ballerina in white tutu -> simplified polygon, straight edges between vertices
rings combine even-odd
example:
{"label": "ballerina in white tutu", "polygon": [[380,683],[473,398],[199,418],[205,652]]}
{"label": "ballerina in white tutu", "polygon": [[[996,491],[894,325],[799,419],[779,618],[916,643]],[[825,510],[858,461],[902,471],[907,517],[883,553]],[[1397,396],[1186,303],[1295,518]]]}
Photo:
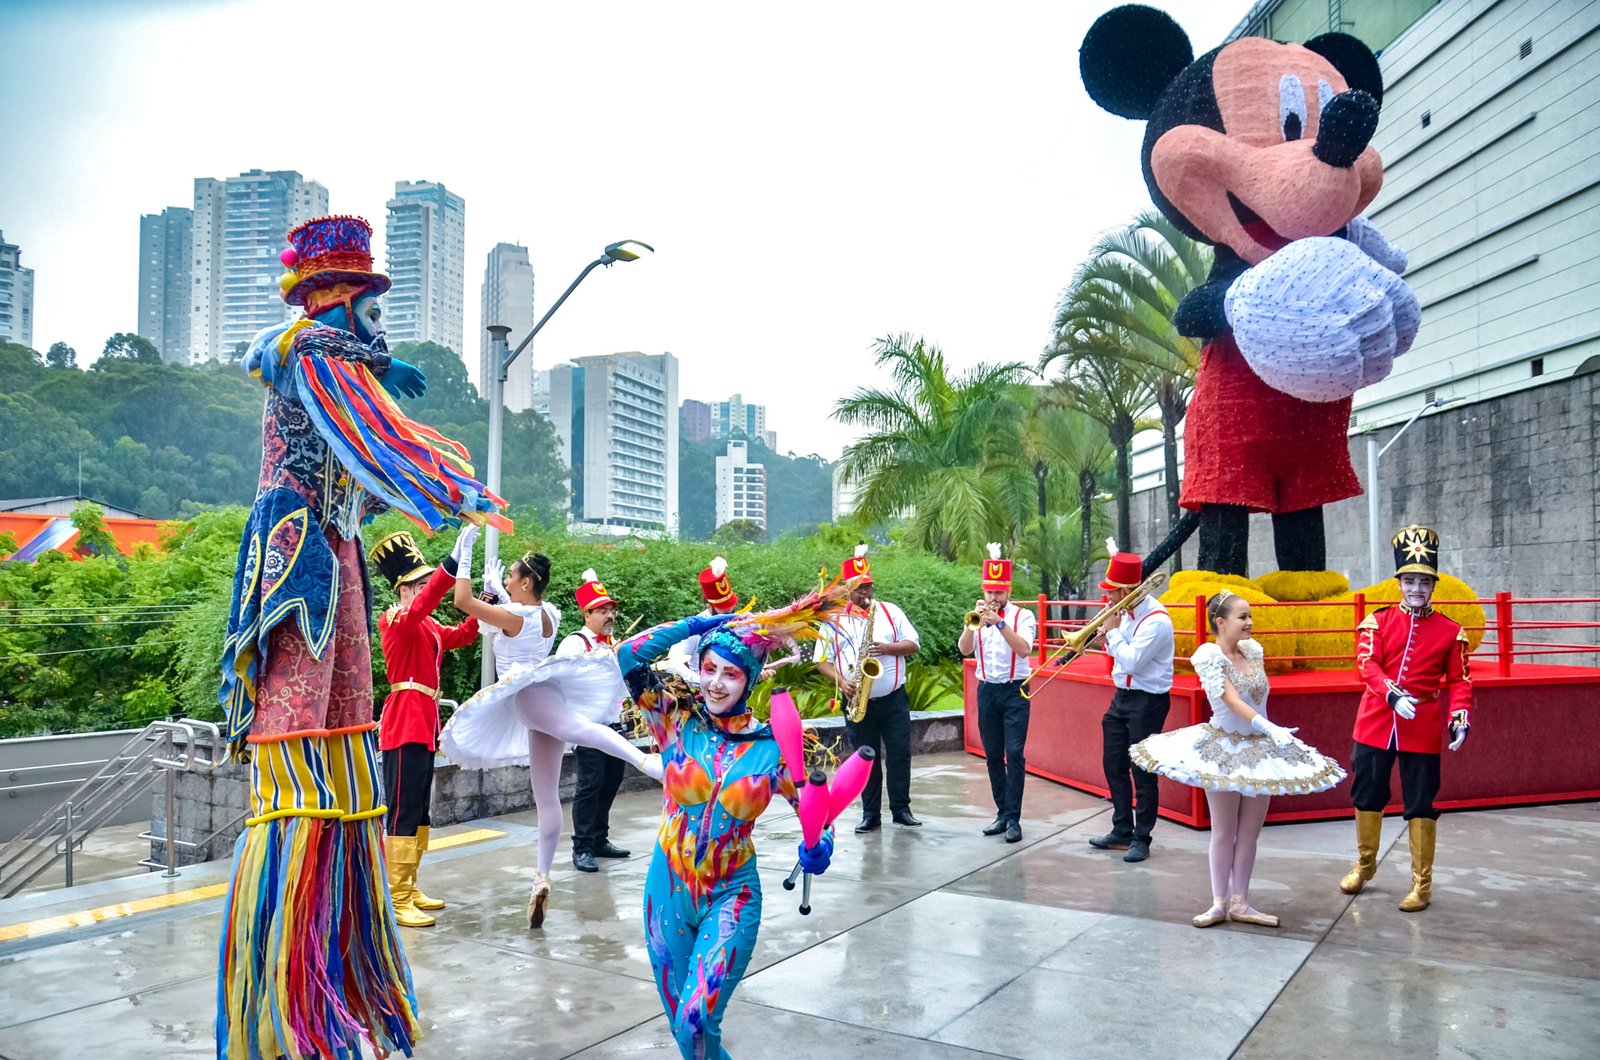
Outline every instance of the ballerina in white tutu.
{"label": "ballerina in white tutu", "polygon": [[1202,929],[1227,920],[1270,927],[1278,927],[1278,917],[1256,911],[1248,904],[1249,887],[1259,836],[1273,794],[1309,794],[1333,787],[1347,775],[1338,763],[1296,738],[1293,730],[1270,722],[1265,711],[1270,687],[1263,665],[1263,648],[1250,637],[1252,622],[1249,602],[1225,590],[1209,598],[1207,618],[1217,641],[1199,646],[1191,660],[1213,709],[1212,721],[1152,736],[1131,748],[1130,757],[1138,767],[1205,790],[1211,818],[1210,865],[1213,905],[1192,921]]}
{"label": "ballerina in white tutu", "polygon": [[492,643],[498,681],[475,694],[456,711],[440,738],[440,748],[449,760],[465,768],[487,769],[527,760],[539,827],[538,862],[527,910],[529,928],[541,927],[551,893],[549,874],[563,827],[558,785],[563,757],[568,743],[594,747],[627,762],[658,781],[663,776],[659,755],[646,755],[619,733],[594,719],[610,714],[626,693],[614,653],[575,656],[549,656],[561,615],[558,609],[542,600],[549,581],[550,560],[532,552],[515,562],[504,580],[498,561],[485,571],[484,588],[500,602],[492,605],[472,596],[470,579],[458,578],[453,602],[460,610],[499,632]]}

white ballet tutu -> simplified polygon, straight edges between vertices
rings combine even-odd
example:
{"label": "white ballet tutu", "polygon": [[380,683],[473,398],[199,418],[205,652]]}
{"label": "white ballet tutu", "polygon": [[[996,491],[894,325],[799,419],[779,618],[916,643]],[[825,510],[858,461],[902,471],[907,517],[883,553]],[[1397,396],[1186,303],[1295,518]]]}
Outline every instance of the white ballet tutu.
{"label": "white ballet tutu", "polygon": [[526,709],[536,704],[554,702],[560,707],[604,725],[612,719],[626,691],[615,657],[608,654],[552,656],[535,663],[515,663],[496,683],[479,691],[455,712],[441,735],[439,749],[450,761],[464,768],[483,769],[528,761],[528,730],[533,727],[525,718]]}
{"label": "white ballet tutu", "polygon": [[1208,722],[1151,736],[1129,749],[1133,765],[1191,786],[1252,796],[1310,794],[1330,789],[1347,777],[1339,763],[1297,739],[1281,747],[1267,735],[1230,733]]}

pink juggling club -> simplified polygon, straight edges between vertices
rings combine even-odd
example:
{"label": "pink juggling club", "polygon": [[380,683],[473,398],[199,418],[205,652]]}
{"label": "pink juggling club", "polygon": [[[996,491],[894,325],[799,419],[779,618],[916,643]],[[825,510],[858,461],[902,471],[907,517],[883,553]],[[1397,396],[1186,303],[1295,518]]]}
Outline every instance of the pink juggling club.
{"label": "pink juggling club", "polygon": [[[798,786],[806,783],[806,773],[803,752],[803,730],[799,712],[787,689],[777,689],[772,693],[769,723],[779,746],[780,753],[790,776]],[[816,841],[808,838],[808,845]]]}
{"label": "pink juggling club", "polygon": [[869,746],[860,748],[835,771],[831,786],[829,811],[825,824],[832,824],[859,797],[869,778],[876,754],[875,749]]}

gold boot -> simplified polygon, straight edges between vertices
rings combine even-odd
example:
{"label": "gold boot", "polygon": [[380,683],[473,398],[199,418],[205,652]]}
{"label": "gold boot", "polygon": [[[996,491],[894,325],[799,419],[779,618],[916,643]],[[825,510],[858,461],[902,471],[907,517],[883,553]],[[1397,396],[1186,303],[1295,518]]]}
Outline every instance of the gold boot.
{"label": "gold boot", "polygon": [[[446,902],[427,896],[420,889],[414,886],[412,904],[419,910],[433,911],[442,909],[446,907]],[[419,849],[419,867],[422,854],[425,855],[430,845],[430,826],[423,825],[418,827],[416,837]]]}
{"label": "gold boot", "polygon": [[1355,819],[1358,843],[1358,858],[1348,874],[1341,879],[1339,886],[1341,891],[1348,895],[1360,894],[1366,883],[1375,875],[1383,815],[1381,811],[1358,811]]}
{"label": "gold boot", "polygon": [[1399,904],[1398,909],[1407,912],[1422,911],[1429,906],[1431,899],[1432,872],[1435,850],[1436,820],[1424,818],[1414,818],[1409,823],[1409,839],[1411,850],[1412,872],[1412,888]]}
{"label": "gold boot", "polygon": [[431,926],[436,923],[434,918],[416,908],[414,903],[416,874],[420,858],[420,848],[416,836],[388,836],[384,839],[391,897],[397,922],[400,926],[417,928]]}

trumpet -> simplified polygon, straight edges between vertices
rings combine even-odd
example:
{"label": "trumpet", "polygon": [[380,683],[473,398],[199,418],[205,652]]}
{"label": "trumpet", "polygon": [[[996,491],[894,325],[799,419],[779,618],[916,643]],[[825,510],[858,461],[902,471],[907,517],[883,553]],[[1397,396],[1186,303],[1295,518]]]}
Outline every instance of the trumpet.
{"label": "trumpet", "polygon": [[1121,600],[1107,606],[1095,615],[1081,628],[1066,635],[1062,644],[1046,658],[1040,669],[1051,665],[1058,668],[1036,686],[1024,686],[1021,693],[1025,699],[1032,699],[1035,694],[1057,676],[1064,667],[1088,649],[1090,643],[1106,623],[1134,607],[1148,595],[1157,591],[1167,582],[1165,571],[1156,571],[1132,590]]}
{"label": "trumpet", "polygon": [[964,618],[964,624],[966,629],[975,631],[981,628],[983,624],[983,617],[981,612],[977,610],[972,610],[967,612]]}

